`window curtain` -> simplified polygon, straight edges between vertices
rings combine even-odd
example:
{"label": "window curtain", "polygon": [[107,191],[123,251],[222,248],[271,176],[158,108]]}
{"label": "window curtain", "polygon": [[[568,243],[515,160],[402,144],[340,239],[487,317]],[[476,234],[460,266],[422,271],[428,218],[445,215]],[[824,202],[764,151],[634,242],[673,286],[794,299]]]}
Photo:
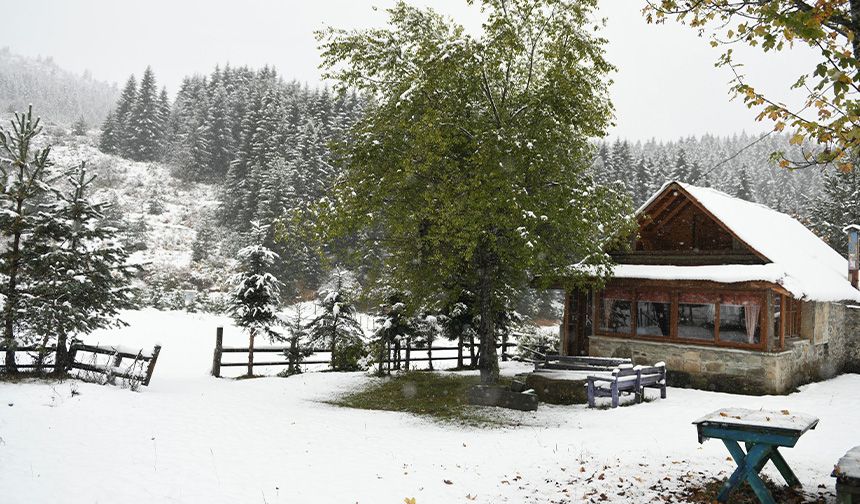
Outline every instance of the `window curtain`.
{"label": "window curtain", "polygon": [[760,307],[759,303],[744,303],[745,321],[748,343],[753,344],[755,343],[754,339],[757,326],[759,321]]}

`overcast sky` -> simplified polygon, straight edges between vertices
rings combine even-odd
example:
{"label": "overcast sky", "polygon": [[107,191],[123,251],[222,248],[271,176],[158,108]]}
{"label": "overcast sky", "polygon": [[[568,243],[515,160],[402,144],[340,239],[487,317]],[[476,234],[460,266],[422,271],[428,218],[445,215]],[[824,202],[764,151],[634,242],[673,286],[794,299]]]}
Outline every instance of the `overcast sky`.
{"label": "overcast sky", "polygon": [[[62,67],[75,72],[90,70],[96,79],[122,83],[132,72],[139,77],[146,65],[151,64],[160,82],[173,93],[184,75],[209,72],[216,63],[254,66],[274,65],[283,76],[314,84],[319,82],[319,58],[313,31],[327,24],[346,28],[379,25],[384,21],[384,14],[371,8],[391,5],[391,0],[314,0],[310,1],[218,0],[152,0],[138,1],[96,0],[0,0],[5,25],[0,35],[0,46],[9,46],[13,52],[29,56],[51,56]],[[610,136],[633,140],[674,139],[682,136],[765,131],[769,125],[754,122],[754,114],[740,103],[728,101],[729,71],[712,66],[720,52],[689,28],[672,23],[656,26],[646,24],[641,14],[643,0],[602,0],[601,14],[607,17],[608,58],[618,67],[612,91],[617,123]],[[792,103],[787,87],[814,59],[811,53],[797,50],[777,57],[753,51],[741,52],[753,83]],[[474,30],[480,26],[480,12],[462,0],[418,0],[419,4],[430,5]]]}

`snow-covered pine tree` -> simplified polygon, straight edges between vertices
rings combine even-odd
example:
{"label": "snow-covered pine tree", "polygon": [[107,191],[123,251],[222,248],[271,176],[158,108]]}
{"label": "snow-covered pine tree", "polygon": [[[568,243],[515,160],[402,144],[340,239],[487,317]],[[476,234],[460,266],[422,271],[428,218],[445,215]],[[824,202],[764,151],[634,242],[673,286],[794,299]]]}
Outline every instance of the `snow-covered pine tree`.
{"label": "snow-covered pine tree", "polygon": [[33,217],[34,222],[30,246],[24,250],[23,268],[28,279],[27,294],[22,303],[25,308],[24,326],[38,338],[43,347],[56,342],[57,350],[54,372],[59,373],[65,370],[68,338],[86,335],[99,328],[126,325],[119,317],[119,310],[135,308],[136,304],[131,281],[138,268],[128,263],[129,255],[120,242],[120,231],[106,224],[105,212],[108,206],[104,203],[93,202],[88,199],[88,191],[95,177],[87,174],[84,163],[66,173],[65,186],[54,190],[56,199],[40,205],[39,210]]}
{"label": "snow-covered pine tree", "polygon": [[685,182],[688,180],[690,171],[685,151],[680,148],[675,159],[674,166],[670,174],[672,180],[677,181]]}
{"label": "snow-covered pine tree", "polygon": [[735,182],[734,195],[736,197],[748,201],[755,201],[752,190],[750,178],[746,166],[743,166],[737,173],[737,178]]}
{"label": "snow-covered pine tree", "polygon": [[22,253],[27,247],[26,239],[32,232],[34,222],[32,217],[36,201],[47,193],[48,186],[45,181],[46,171],[52,164],[49,158],[51,147],[33,148],[34,139],[41,133],[40,119],[33,116],[31,105],[26,113],[16,113],[10,130],[0,127],[0,210],[0,231],[7,242],[0,256],[0,271],[4,280],[0,292],[5,298],[3,317],[3,344],[6,349],[5,358],[5,371],[16,374],[15,349],[18,343],[15,332],[19,324],[22,287],[27,282],[22,277]]}
{"label": "snow-covered pine tree", "polygon": [[227,172],[234,155],[234,149],[228,95],[222,79],[214,87],[211,98],[208,102],[208,108],[205,121],[206,123],[205,140],[208,147],[209,158],[208,162],[209,168],[207,176],[211,180],[220,180]]}
{"label": "snow-covered pine tree", "polygon": [[208,225],[202,225],[196,232],[195,240],[192,245],[192,262],[201,262],[208,258],[211,254],[212,250],[216,243],[212,228]]}
{"label": "snow-covered pine tree", "polygon": [[139,161],[155,161],[159,156],[162,137],[162,125],[157,87],[154,73],[150,66],[147,66],[140,83],[139,89],[129,118],[130,136],[130,142],[129,151],[132,159]]}
{"label": "snow-covered pine tree", "polygon": [[377,327],[373,335],[373,343],[376,347],[376,357],[378,364],[377,374],[382,377],[388,369],[385,365],[390,357],[388,349],[398,340],[404,342],[413,335],[413,327],[407,312],[407,307],[404,301],[405,296],[401,293],[391,292],[386,297],[385,302],[379,306],[376,319]]}
{"label": "snow-covered pine tree", "polygon": [[85,136],[89,128],[83,116],[80,116],[73,124],[71,130],[71,134],[77,136]]}
{"label": "snow-covered pine tree", "polygon": [[860,174],[856,168],[845,172],[832,170],[825,175],[823,193],[817,200],[813,201],[811,213],[813,222],[813,229],[833,248],[843,254],[847,253],[847,239],[843,229],[850,224],[860,224]]}
{"label": "snow-covered pine tree", "polygon": [[360,325],[356,318],[356,309],[353,303],[353,292],[355,288],[355,281],[351,273],[341,268],[334,268],[328,280],[317,293],[317,301],[322,312],[308,323],[310,342],[314,345],[320,344],[325,345],[331,350],[331,369],[342,371],[357,370],[359,366],[358,361],[363,355],[363,343]]}
{"label": "snow-covered pine tree", "polygon": [[282,335],[275,329],[283,323],[277,314],[280,303],[281,282],[271,272],[279,256],[263,244],[268,233],[267,227],[258,222],[251,222],[252,243],[239,251],[237,257],[239,264],[238,271],[230,278],[233,286],[228,309],[236,325],[249,332],[249,346],[251,350],[248,355],[248,375],[253,375],[253,351],[255,336],[264,334],[272,341],[282,339]]}
{"label": "snow-covered pine tree", "polygon": [[120,127],[117,121],[115,112],[111,110],[103,122],[99,139],[99,148],[102,152],[110,154],[117,154],[119,150],[120,134]]}
{"label": "snow-covered pine tree", "polygon": [[115,108],[117,153],[125,157],[132,158],[132,142],[133,132],[131,123],[133,112],[137,98],[137,82],[135,76],[131,75],[125,85]]}
{"label": "snow-covered pine tree", "polygon": [[157,106],[157,116],[159,132],[159,158],[164,160],[167,150],[167,145],[170,140],[170,135],[171,107],[169,96],[166,87],[163,86],[159,95]]}
{"label": "snow-covered pine tree", "polygon": [[289,348],[285,353],[289,363],[285,375],[288,376],[301,373],[301,361],[312,353],[312,349],[305,346],[308,335],[305,319],[304,310],[301,302],[294,304],[292,315],[289,318],[286,326],[288,334]]}

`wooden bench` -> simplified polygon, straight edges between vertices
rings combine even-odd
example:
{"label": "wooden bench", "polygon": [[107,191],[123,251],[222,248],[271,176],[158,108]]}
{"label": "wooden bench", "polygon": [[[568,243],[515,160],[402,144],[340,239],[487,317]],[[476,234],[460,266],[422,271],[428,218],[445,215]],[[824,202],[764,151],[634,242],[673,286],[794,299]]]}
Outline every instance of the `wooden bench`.
{"label": "wooden bench", "polygon": [[860,504],[860,445],[848,451],[838,462],[834,468],[832,476],[836,478],[837,502],[840,504]]}
{"label": "wooden bench", "polygon": [[622,365],[613,371],[611,377],[587,376],[587,391],[589,407],[595,407],[597,397],[610,397],[612,408],[618,407],[621,394],[634,394],[637,402],[642,402],[644,395],[644,388],[651,388],[660,389],[660,398],[666,398],[666,371],[665,364],[661,362],[653,366],[633,366],[629,364]]}

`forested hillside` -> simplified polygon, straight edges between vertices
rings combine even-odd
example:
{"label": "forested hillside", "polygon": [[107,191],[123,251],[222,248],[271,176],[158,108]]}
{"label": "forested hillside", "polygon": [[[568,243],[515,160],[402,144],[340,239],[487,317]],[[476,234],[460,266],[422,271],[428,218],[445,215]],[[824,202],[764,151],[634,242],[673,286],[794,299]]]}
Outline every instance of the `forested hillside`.
{"label": "forested hillside", "polygon": [[630,193],[637,205],[643,202],[666,181],[677,180],[697,185],[711,187],[747,200],[761,203],[783,212],[805,219],[810,217],[812,205],[822,191],[822,170],[813,168],[793,171],[778,167],[770,158],[773,152],[781,151],[790,156],[799,154],[800,147],[789,144],[789,136],[775,133],[765,137],[743,133],[730,137],[703,136],[699,138],[691,137],[665,143],[653,141],[631,143],[617,140],[612,143],[601,142],[598,146],[594,167],[595,176],[603,183],[621,182]]}
{"label": "forested hillside", "polygon": [[[211,185],[218,200],[194,221],[193,264],[206,265],[213,261],[220,264],[246,243],[252,221],[287,223],[284,240],[276,240],[273,226],[266,243],[280,255],[279,274],[294,295],[317,287],[323,279],[325,266],[317,248],[302,230],[304,223],[293,218],[328,194],[339,173],[332,144],[345,136],[360,117],[363,103],[355,94],[339,96],[325,88],[314,88],[281,78],[273,68],[217,67],[208,75],[187,76],[172,103],[165,89],[159,90],[153,70],[147,69],[140,80],[130,76],[115,106],[102,126],[100,150],[139,161],[159,161],[178,183]],[[775,133],[764,136],[741,134],[730,137],[691,137],[669,142],[600,141],[596,145],[592,174],[602,184],[617,184],[629,193],[636,207],[668,180],[678,180],[709,187],[789,213],[813,228],[837,249],[844,248],[841,227],[856,216],[848,210],[857,199],[856,177],[825,175],[825,169],[815,168],[791,171],[779,167],[770,159],[777,150],[788,156],[798,155],[801,146],[791,145],[787,136]]]}
{"label": "forested hillside", "polygon": [[[313,88],[283,79],[271,68],[226,67],[217,67],[208,75],[196,75],[185,78],[172,104],[164,90],[158,91],[154,72],[147,68],[139,82],[134,76],[129,78],[115,106],[104,123],[99,144],[102,151],[140,161],[160,161],[170,166],[171,174],[180,181],[213,183],[218,189],[218,208],[198,223],[194,259],[205,263],[215,244],[228,255],[244,245],[253,220],[268,224],[280,218],[291,225],[301,225],[285,218],[307,208],[326,194],[337,175],[330,147],[333,141],[343,137],[360,114],[361,100],[355,95],[337,96],[324,88]],[[279,274],[294,292],[316,287],[323,278],[321,259],[311,243],[290,230],[287,239],[275,241],[273,226],[266,241],[281,257]]]}
{"label": "forested hillside", "polygon": [[40,58],[32,59],[13,54],[7,46],[0,49],[0,108],[6,116],[10,116],[12,111],[24,111],[28,104],[33,104],[35,110],[48,122],[70,125],[82,118],[88,127],[98,127],[114,104],[119,93],[114,85],[95,80],[88,74],[76,75],[57,66],[51,58]]}

